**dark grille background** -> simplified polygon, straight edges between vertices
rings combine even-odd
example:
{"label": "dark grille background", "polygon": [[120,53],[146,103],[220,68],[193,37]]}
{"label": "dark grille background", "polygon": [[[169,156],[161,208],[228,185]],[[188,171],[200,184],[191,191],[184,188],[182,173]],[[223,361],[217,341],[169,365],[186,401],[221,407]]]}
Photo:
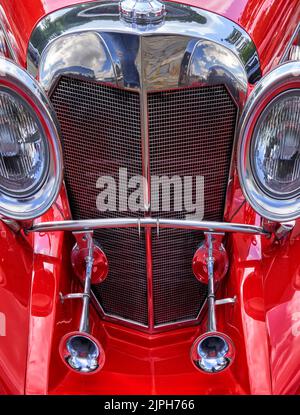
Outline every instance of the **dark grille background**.
{"label": "dark grille background", "polygon": [[[129,177],[142,174],[140,126],[140,103],[138,94],[95,83],[64,77],[59,82],[51,98],[59,120],[62,132],[64,150],[65,176],[73,218],[78,219],[120,217],[120,212],[99,212],[96,207],[96,198],[100,191],[96,186],[97,179],[101,176],[112,176],[118,184],[119,167],[127,168]],[[109,263],[109,276],[103,284],[93,287],[95,293],[106,313],[135,321],[147,325],[148,321],[147,310],[147,287],[145,241],[142,233],[139,240],[137,230],[133,229],[99,230],[95,234],[107,256]],[[130,212],[123,212],[123,216],[131,216]],[[138,212],[132,215],[137,216]]]}
{"label": "dark grille background", "polygon": [[[62,77],[52,95],[51,99],[59,119],[62,131],[65,162],[65,175],[73,217],[77,219],[143,215],[142,213],[118,212],[99,212],[96,208],[96,199],[101,189],[96,189],[96,182],[99,176],[112,176],[118,181],[119,167],[127,167],[129,177],[142,174],[142,160],[140,126],[140,103],[138,94],[93,82]],[[222,220],[235,125],[236,109],[224,86],[215,86],[174,91],[149,93],[148,97],[150,148],[150,166],[152,175],[205,176],[205,219]],[[206,296],[206,287],[196,281],[191,270],[192,257],[203,235],[199,232],[189,232],[178,230],[160,230],[159,238],[152,232],[154,316],[156,325],[196,318]],[[109,276],[103,284],[92,287],[106,314],[121,317],[147,325],[147,285],[145,239],[142,231],[140,240],[136,229],[102,230],[95,233],[108,257],[110,269]],[[153,216],[184,218],[186,213],[170,212],[153,212]]]}
{"label": "dark grille background", "polygon": [[[229,171],[236,118],[236,108],[224,86],[215,86],[211,87],[193,88],[172,91],[155,92],[148,95],[150,158],[150,170],[152,175],[171,177],[175,175],[183,176],[204,176],[205,180],[204,185],[204,219],[221,221],[223,217],[224,204]],[[193,275],[191,266],[193,255],[203,236],[202,232],[166,229],[160,231],[160,238],[153,238],[153,289],[155,324],[159,324],[179,320],[196,318],[206,296],[206,285],[199,284]],[[169,212],[152,212],[153,217],[185,218],[187,211],[177,212],[173,209]],[[195,192],[196,188],[195,183],[192,188],[193,202],[195,202]],[[161,195],[160,191],[160,206],[162,206]],[[172,186],[170,195],[174,194]]]}

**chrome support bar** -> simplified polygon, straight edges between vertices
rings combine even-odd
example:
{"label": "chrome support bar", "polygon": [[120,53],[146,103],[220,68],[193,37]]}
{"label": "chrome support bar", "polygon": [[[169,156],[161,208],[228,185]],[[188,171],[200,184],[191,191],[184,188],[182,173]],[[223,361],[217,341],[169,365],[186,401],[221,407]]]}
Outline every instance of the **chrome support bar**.
{"label": "chrome support bar", "polygon": [[86,265],[85,270],[84,288],[83,293],[73,293],[65,295],[60,294],[60,298],[63,304],[65,299],[82,299],[82,308],[78,332],[71,332],[67,334],[62,338],[59,349],[62,358],[69,368],[81,373],[87,373],[94,372],[101,369],[104,363],[105,355],[101,345],[96,338],[89,333],[89,312],[90,300],[91,282],[94,259],[94,252],[93,231],[87,231],[83,232],[74,232],[78,246],[82,247],[87,250],[87,254],[85,258]]}
{"label": "chrome support bar", "polygon": [[93,250],[94,252],[93,232],[89,231],[89,232],[75,234],[75,236],[79,245],[83,240],[86,245],[88,250],[88,254],[86,258],[85,257],[86,263],[86,269],[84,285],[84,290],[82,299],[83,303],[82,311],[80,320],[79,331],[82,332],[89,333],[89,307],[90,301],[91,279],[92,269],[94,261],[94,257]]}
{"label": "chrome support bar", "polygon": [[230,304],[234,304],[236,301],[237,297],[235,296],[232,298],[226,298],[215,300],[215,306],[220,305]]}
{"label": "chrome support bar", "polygon": [[223,232],[251,234],[269,235],[269,232],[258,226],[235,223],[217,222],[190,220],[169,219],[145,217],[147,218],[119,218],[76,220],[57,221],[36,223],[32,227],[27,229],[26,232],[42,232],[65,231],[69,231],[73,232],[80,231],[85,232],[103,228],[125,228],[136,227],[137,229],[150,227],[151,228],[162,229],[167,228],[206,231],[214,233]]}
{"label": "chrome support bar", "polygon": [[72,299],[84,299],[82,298],[86,297],[90,298],[90,294],[86,293],[72,293],[64,295],[60,292],[59,294],[62,305],[63,304],[65,300]]}
{"label": "chrome support bar", "polygon": [[208,248],[206,257],[208,280],[208,297],[207,295],[208,307],[207,331],[197,338],[194,343],[191,350],[191,359],[196,368],[207,373],[217,373],[222,371],[231,365],[235,356],[235,348],[233,342],[230,337],[223,333],[217,331],[216,317],[215,310],[215,306],[228,303],[234,303],[236,299],[234,298],[226,298],[215,301],[214,280],[214,266],[215,262],[214,253],[214,237],[213,233],[205,233],[206,243]]}
{"label": "chrome support bar", "polygon": [[216,327],[215,304],[214,279],[214,263],[213,250],[212,233],[206,234],[208,245],[208,256],[207,261],[208,283],[208,293],[207,297],[208,305],[208,332],[214,332],[218,329]]}
{"label": "chrome support bar", "polygon": [[215,300],[215,283],[214,268],[215,260],[213,252],[214,234],[208,232],[204,234],[207,241],[208,250],[207,261],[208,287],[207,301],[208,303],[208,312],[207,331],[208,333],[213,332],[217,332],[216,316],[215,309],[216,305],[233,304],[236,302],[237,297],[235,296],[232,298],[226,298]]}

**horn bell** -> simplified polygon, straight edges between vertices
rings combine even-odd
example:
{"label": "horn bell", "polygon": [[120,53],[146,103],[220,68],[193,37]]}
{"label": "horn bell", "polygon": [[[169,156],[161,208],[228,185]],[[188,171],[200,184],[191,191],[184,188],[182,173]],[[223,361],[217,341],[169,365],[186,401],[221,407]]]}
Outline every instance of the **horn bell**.
{"label": "horn bell", "polygon": [[59,351],[62,359],[68,367],[77,372],[85,374],[94,373],[102,369],[105,361],[105,354],[102,347],[96,338],[87,333],[78,331],[66,334],[61,340]]}
{"label": "horn bell", "polygon": [[235,347],[233,342],[229,336],[219,332],[207,332],[197,338],[194,343],[191,350],[191,359],[196,368],[206,373],[215,373],[220,372],[228,368],[234,360],[235,356]]}

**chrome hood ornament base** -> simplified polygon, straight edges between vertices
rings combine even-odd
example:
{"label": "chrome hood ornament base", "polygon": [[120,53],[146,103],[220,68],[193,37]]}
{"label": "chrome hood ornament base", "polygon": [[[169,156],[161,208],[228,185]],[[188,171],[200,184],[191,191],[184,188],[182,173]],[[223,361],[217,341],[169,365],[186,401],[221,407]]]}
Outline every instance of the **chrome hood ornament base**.
{"label": "chrome hood ornament base", "polygon": [[129,23],[144,24],[156,24],[161,23],[164,18],[166,11],[165,5],[157,0],[124,0],[119,3],[119,7],[120,13],[122,19]]}

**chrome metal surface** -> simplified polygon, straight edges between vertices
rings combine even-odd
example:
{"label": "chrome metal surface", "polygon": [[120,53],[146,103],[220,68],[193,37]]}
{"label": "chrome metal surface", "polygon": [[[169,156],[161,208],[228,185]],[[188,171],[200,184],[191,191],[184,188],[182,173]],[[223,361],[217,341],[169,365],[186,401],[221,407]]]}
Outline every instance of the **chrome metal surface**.
{"label": "chrome metal surface", "polygon": [[[198,337],[192,346],[191,355],[192,361],[196,368],[208,373],[218,373],[230,366],[234,358],[234,346],[232,340],[226,335],[217,331],[216,316],[215,309],[216,303],[215,299],[214,278],[214,262],[215,260],[213,254],[214,234],[210,233],[205,233],[206,243],[208,248],[207,257],[208,290],[207,299],[208,306],[207,327],[207,332]],[[236,299],[227,299],[218,300],[218,304],[234,303]]]}
{"label": "chrome metal surface", "polygon": [[74,299],[81,298],[82,302],[82,310],[80,320],[79,328],[78,332],[72,332],[63,337],[60,344],[60,354],[65,363],[75,370],[81,373],[89,373],[101,368],[104,363],[104,351],[95,338],[89,334],[90,329],[89,324],[89,311],[90,303],[91,281],[92,272],[94,260],[94,254],[93,231],[86,231],[84,232],[74,232],[74,233],[78,246],[87,249],[86,268],[83,293],[73,293],[65,295],[60,294],[60,298],[63,304],[65,299]]}
{"label": "chrome metal surface", "polygon": [[241,118],[238,133],[239,137],[238,146],[238,171],[244,195],[255,211],[268,220],[278,222],[286,222],[300,217],[300,196],[297,195],[285,198],[275,198],[263,191],[256,181],[252,171],[250,152],[250,147],[253,129],[260,114],[275,97],[280,95],[291,89],[300,88],[300,62],[292,61],[283,64],[277,67],[262,78],[255,87],[246,104]]}
{"label": "chrome metal surface", "polygon": [[279,225],[275,232],[276,239],[278,240],[282,240],[288,236],[293,230],[296,224],[296,222],[295,220],[287,222],[283,223],[282,223]]}
{"label": "chrome metal surface", "polygon": [[226,298],[215,300],[215,306],[219,305],[230,304],[234,304],[236,302],[237,298],[235,295],[233,298]]}
{"label": "chrome metal surface", "polygon": [[90,299],[90,294],[86,293],[72,293],[64,295],[60,291],[59,296],[62,304],[65,300],[72,299],[83,299],[85,297],[89,297]]}
{"label": "chrome metal surface", "polygon": [[123,19],[129,23],[145,25],[153,23],[159,23],[163,20],[165,13],[165,5],[157,0],[122,0],[119,4],[120,14]]}
{"label": "chrome metal surface", "polygon": [[216,326],[215,305],[215,301],[214,278],[214,268],[213,245],[213,237],[211,233],[207,233],[205,236],[207,240],[208,248],[207,268],[208,278],[208,291],[207,295],[208,307],[208,332],[216,331]]}
{"label": "chrome metal surface", "polygon": [[55,200],[60,190],[62,179],[62,172],[63,168],[61,148],[56,117],[49,101],[45,94],[36,81],[23,69],[11,61],[5,59],[0,57],[0,64],[1,68],[0,77],[0,88],[4,83],[6,88],[8,88],[18,95],[22,90],[22,97],[28,104],[32,108],[44,129],[46,137],[48,141],[49,153],[49,162],[48,173],[44,180],[32,195],[20,197],[14,197],[1,191],[0,200],[0,211],[1,215],[9,219],[22,220],[29,220],[40,216],[48,210]]}
{"label": "chrome metal surface", "polygon": [[100,351],[97,345],[93,340],[88,337],[84,335],[73,335],[67,340],[66,345],[69,355],[66,360],[70,367],[76,371],[82,373],[87,373],[94,372],[98,367],[98,363],[99,355]]}
{"label": "chrome metal surface", "polygon": [[86,259],[86,268],[84,284],[84,290],[82,299],[83,303],[82,312],[80,320],[79,331],[89,333],[89,308],[91,285],[91,279],[92,269],[94,261],[94,257],[93,250],[94,252],[93,232],[91,231],[83,232],[73,233],[76,239],[77,243],[79,247],[83,246],[87,248],[88,253]]}
{"label": "chrome metal surface", "polygon": [[28,232],[42,232],[65,231],[86,231],[107,228],[136,228],[136,229],[148,227],[157,229],[157,227],[162,228],[197,230],[212,232],[222,232],[266,235],[270,234],[265,230],[258,226],[234,223],[200,221],[154,218],[148,217],[146,218],[122,218],[104,219],[82,220],[72,220],[52,222],[43,222],[34,224],[32,227],[26,230]]}
{"label": "chrome metal surface", "polygon": [[[6,44],[1,47],[0,48],[0,54],[2,51],[3,56],[8,58],[12,60],[17,63],[18,63],[18,60],[15,52],[11,44],[10,39],[5,28],[5,24],[0,20],[0,34],[1,42],[4,41],[5,43]],[[1,10],[0,13],[0,18],[2,17],[1,14]],[[7,53],[5,53],[5,51],[7,48]]]}
{"label": "chrome metal surface", "polygon": [[231,339],[221,333],[215,332],[210,332],[202,335],[197,341],[197,345],[196,347],[197,351],[198,359],[192,361],[197,368],[206,373],[218,373],[229,367],[235,357],[232,351],[234,347],[233,344],[231,346]]}
{"label": "chrome metal surface", "polygon": [[157,90],[187,86],[196,82],[207,85],[226,84],[238,103],[242,105],[247,89],[247,81],[254,82],[261,76],[258,55],[254,44],[248,34],[233,22],[211,12],[180,4],[165,2],[167,16],[162,26],[154,26],[145,32],[136,27],[129,27],[120,19],[118,2],[114,1],[89,3],[71,6],[48,15],[38,23],[31,36],[28,50],[27,63],[29,72],[38,78],[44,89],[49,91],[61,75],[69,74],[105,82],[110,82],[120,87],[138,89],[143,85],[146,90]]}
{"label": "chrome metal surface", "polygon": [[[115,239],[115,244],[118,266],[117,270],[120,276],[113,285],[109,286],[109,290],[101,290],[100,288],[105,282],[93,288],[93,298],[96,305],[100,310],[103,317],[130,326],[135,326],[141,330],[155,332],[171,329],[172,327],[180,327],[197,322],[200,317],[204,305],[206,292],[203,293],[202,285],[195,280],[195,285],[188,284],[195,289],[190,296],[189,307],[185,305],[185,297],[181,294],[175,299],[164,299],[163,289],[159,290],[159,284],[154,284],[155,295],[151,294],[151,299],[156,301],[155,305],[149,301],[149,293],[145,296],[145,288],[136,276],[141,274],[143,277],[144,268],[140,266],[136,267],[129,275],[126,271],[130,263],[121,256],[119,246],[119,241]],[[219,232],[227,230],[231,232],[243,232],[247,234],[265,234],[261,228],[249,225],[211,222],[149,218],[129,218],[85,220],[81,221],[54,222],[34,225],[28,232],[51,232],[59,230],[72,231],[98,229],[108,229],[113,236],[112,229],[118,229],[118,235],[130,228],[135,232],[135,241],[139,241],[139,234],[145,227],[149,234],[152,228],[161,235],[161,229],[171,229],[175,228],[184,229],[189,233],[193,230],[209,230]],[[183,293],[187,291],[186,282],[186,275],[177,267],[180,273],[179,283],[175,281],[176,293],[180,287]],[[184,311],[186,318],[176,321],[178,317],[178,308],[174,307],[170,312],[167,306],[172,302],[180,305],[179,310]],[[166,313],[172,317],[173,322],[166,320]],[[132,291],[132,279],[133,279],[137,293]],[[148,281],[147,290],[152,287],[152,281]],[[193,307],[194,301],[198,303],[198,307]],[[185,256],[184,252],[180,251],[178,255]],[[148,318],[145,313],[148,304]],[[184,306],[180,304],[183,298]],[[130,248],[135,252],[131,243]],[[170,263],[166,259],[164,263]],[[151,267],[153,262],[149,261]],[[114,274],[107,278],[112,278]],[[194,313],[192,316],[190,309]]]}
{"label": "chrome metal surface", "polygon": [[292,45],[290,51],[289,56],[289,60],[294,60],[299,61],[300,59],[300,45]]}
{"label": "chrome metal surface", "polygon": [[[280,64],[288,61],[291,60],[298,60],[298,52],[296,52],[297,54],[297,59],[295,59],[296,57],[295,55],[294,57],[293,45],[297,47],[300,43],[300,37],[299,39],[300,33],[300,23],[298,23],[286,47],[281,59],[280,60]],[[297,45],[294,45],[296,40],[298,40]]]}

